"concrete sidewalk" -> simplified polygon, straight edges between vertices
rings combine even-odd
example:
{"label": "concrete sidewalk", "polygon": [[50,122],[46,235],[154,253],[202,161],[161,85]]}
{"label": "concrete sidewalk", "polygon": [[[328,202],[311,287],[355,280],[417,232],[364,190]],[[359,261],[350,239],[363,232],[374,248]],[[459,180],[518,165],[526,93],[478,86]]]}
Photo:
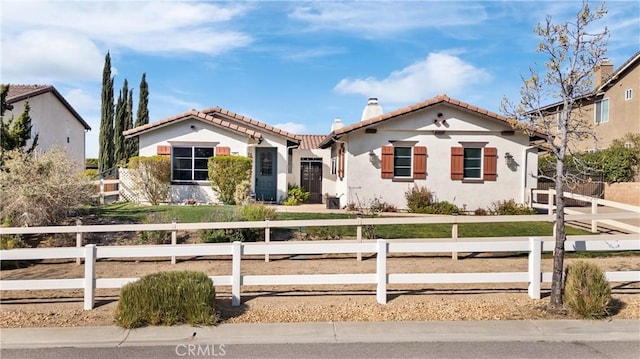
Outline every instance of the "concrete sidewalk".
{"label": "concrete sidewalk", "polygon": [[520,321],[468,321],[382,322],[325,322],[319,323],[225,324],[214,327],[175,326],[171,327],[149,327],[132,330],[124,330],[115,326],[97,327],[34,328],[13,328],[0,330],[0,349],[74,347],[161,346],[183,344],[275,344],[298,343],[362,343],[443,342],[462,341],[467,342],[496,341],[545,341],[549,342],[572,341],[640,341],[640,320],[591,321],[573,320],[524,320]]}

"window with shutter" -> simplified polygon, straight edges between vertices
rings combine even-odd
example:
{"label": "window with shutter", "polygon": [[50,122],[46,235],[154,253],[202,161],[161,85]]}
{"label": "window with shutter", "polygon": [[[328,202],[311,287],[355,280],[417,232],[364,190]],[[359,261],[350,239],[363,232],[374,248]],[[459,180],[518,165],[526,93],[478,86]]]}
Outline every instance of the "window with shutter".
{"label": "window with shutter", "polygon": [[170,156],[171,154],[171,146],[165,145],[158,145],[157,148],[157,155],[164,156]]}
{"label": "window with shutter", "polygon": [[492,147],[451,147],[451,180],[472,180],[497,181],[497,149]]}
{"label": "window with shutter", "polygon": [[413,149],[413,179],[426,179],[426,160],[427,148],[423,146],[415,146]]}
{"label": "window with shutter", "polygon": [[486,181],[496,181],[497,177],[497,148],[489,147],[484,148],[483,169],[483,179]]}
{"label": "window with shutter", "polygon": [[451,147],[451,180],[462,180],[464,177],[464,147]]}
{"label": "window with shutter", "polygon": [[230,155],[230,147],[218,146],[216,147],[215,148],[215,154],[218,156],[226,155]]}
{"label": "window with shutter", "polygon": [[381,177],[384,179],[389,179],[393,178],[394,172],[394,151],[393,146],[382,146],[381,173]]}
{"label": "window with shutter", "polygon": [[341,146],[338,152],[338,167],[337,172],[339,179],[343,179],[344,178],[345,164],[345,153],[344,144],[341,144]]}

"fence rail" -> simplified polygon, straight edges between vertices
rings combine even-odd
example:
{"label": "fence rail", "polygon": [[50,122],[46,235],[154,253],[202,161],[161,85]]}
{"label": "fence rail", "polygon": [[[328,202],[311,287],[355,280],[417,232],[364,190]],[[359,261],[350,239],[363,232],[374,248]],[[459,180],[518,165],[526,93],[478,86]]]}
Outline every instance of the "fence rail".
{"label": "fence rail", "polygon": [[[81,247],[14,249],[0,251],[0,261],[17,260],[80,258],[84,259],[84,277],[71,279],[0,280],[0,290],[84,289],[84,307],[87,311],[93,308],[96,288],[118,288],[139,278],[96,278],[95,270],[96,260],[103,258],[126,258],[171,257],[174,264],[176,256],[231,256],[232,266],[230,275],[210,276],[216,286],[231,286],[233,306],[241,305],[241,287],[259,285],[375,284],[377,301],[382,304],[387,302],[387,284],[474,283],[528,283],[528,293],[531,298],[540,298],[540,283],[551,282],[551,273],[542,273],[541,268],[541,255],[543,251],[553,251],[554,239],[550,237],[500,237],[496,238],[445,238],[433,239],[355,240],[308,242],[297,242],[198,244],[181,244],[146,246],[98,246],[91,244]],[[396,218],[363,218],[340,220],[325,220],[201,223],[141,225],[62,226],[56,227],[0,228],[0,234],[55,233],[73,233],[160,230],[173,231],[175,241],[175,231],[214,228],[264,228],[268,235],[270,228],[283,227],[334,226],[384,224],[451,223],[454,227],[459,223],[469,223],[548,220],[550,216],[497,216],[493,217],[455,216]],[[387,256],[399,253],[439,253],[444,252],[528,252],[528,272],[482,273],[387,273]],[[327,273],[296,275],[292,274],[272,275],[243,275],[241,269],[243,256],[256,255],[279,255],[324,254],[330,253],[360,254],[367,253],[376,253],[376,269],[375,273],[345,274],[333,274]],[[567,251],[640,250],[640,242],[637,235],[570,236],[564,244]],[[640,271],[606,272],[608,279],[612,281],[640,281]],[[612,218],[629,218],[634,213],[568,215],[567,219],[576,220]]]}

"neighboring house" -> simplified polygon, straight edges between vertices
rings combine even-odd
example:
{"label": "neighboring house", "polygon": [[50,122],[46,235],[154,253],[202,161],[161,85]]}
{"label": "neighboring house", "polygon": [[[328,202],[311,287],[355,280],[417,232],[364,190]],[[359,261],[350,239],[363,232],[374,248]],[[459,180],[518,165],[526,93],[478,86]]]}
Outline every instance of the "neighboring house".
{"label": "neighboring house", "polygon": [[375,198],[406,209],[405,192],[413,186],[425,186],[441,200],[445,200],[470,210],[485,208],[495,201],[513,199],[520,203],[527,202],[529,190],[536,187],[537,151],[527,135],[513,130],[505,117],[441,95],[436,98],[384,114],[376,99],[370,99],[363,112],[362,121],[345,127],[336,118],[329,135],[295,135],[218,107],[199,111],[194,110],[123,132],[128,137],[139,136],[141,156],[163,155],[172,157],[172,201],[177,202],[190,198],[203,202],[217,202],[207,178],[207,158],[217,155],[240,155],[254,158],[252,188],[258,200],[281,202],[287,197],[287,184],[297,184],[311,192],[310,203],[322,203],[326,196],[339,198],[341,208],[350,203],[367,207]]}
{"label": "neighboring house", "polygon": [[[596,139],[590,138],[570,144],[572,150],[581,151],[592,151],[607,148],[613,140],[622,138],[628,133],[640,134],[640,51],[632,56],[623,64],[614,71],[614,65],[606,58],[596,69],[594,75],[594,87],[593,91],[579,98],[581,105],[579,109],[575,110],[572,114],[576,117],[576,121],[582,121],[586,126],[590,126],[596,135]],[[563,108],[561,103],[555,103],[540,109],[545,113],[553,115]]]}
{"label": "neighboring house", "polygon": [[85,133],[91,129],[89,125],[52,85],[23,85],[9,84],[9,90],[6,100],[8,105],[12,105],[12,110],[7,110],[4,115],[5,120],[11,116],[18,117],[23,113],[25,105],[28,101],[30,108],[29,114],[32,121],[32,140],[38,133],[37,151],[46,151],[55,146],[63,147],[84,169],[85,155]]}
{"label": "neighboring house", "polygon": [[[328,192],[340,197],[341,206],[352,203],[366,207],[376,198],[401,208],[406,208],[405,193],[413,186],[424,186],[441,201],[447,201],[467,210],[486,208],[495,201],[512,199],[523,204],[528,200],[529,190],[537,187],[537,148],[530,145],[532,140],[523,133],[514,131],[505,117],[451,98],[441,94],[435,98],[388,113],[375,115],[382,112],[375,99],[371,98],[360,122],[344,127],[335,129],[320,143],[319,147],[330,149],[337,177],[333,188],[326,188]],[[370,112],[376,116],[368,119]]]}

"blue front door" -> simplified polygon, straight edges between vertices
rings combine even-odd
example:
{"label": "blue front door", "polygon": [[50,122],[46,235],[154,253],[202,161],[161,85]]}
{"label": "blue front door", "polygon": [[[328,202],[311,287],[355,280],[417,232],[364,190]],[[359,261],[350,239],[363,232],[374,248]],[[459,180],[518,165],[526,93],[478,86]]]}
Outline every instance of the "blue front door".
{"label": "blue front door", "polygon": [[261,148],[256,148],[255,167],[255,196],[257,201],[275,202],[277,193],[277,152],[276,148]]}

